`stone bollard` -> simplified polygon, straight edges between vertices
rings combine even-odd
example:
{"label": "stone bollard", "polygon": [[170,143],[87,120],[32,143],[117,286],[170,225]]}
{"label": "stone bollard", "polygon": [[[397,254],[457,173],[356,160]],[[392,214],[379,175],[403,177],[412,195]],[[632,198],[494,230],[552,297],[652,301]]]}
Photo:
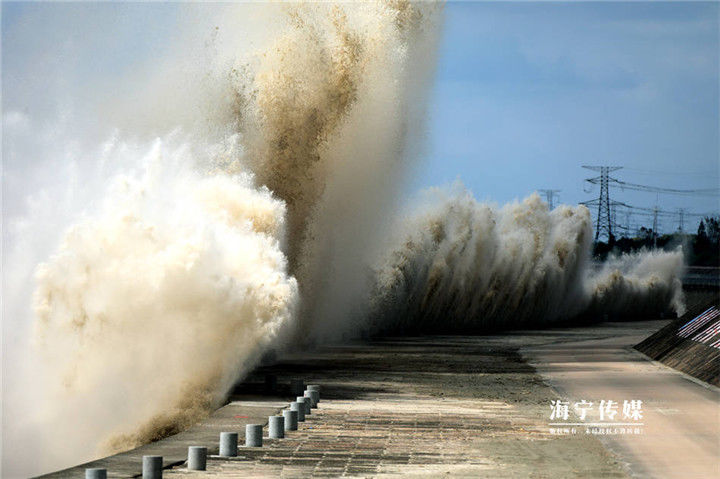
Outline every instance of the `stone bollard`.
{"label": "stone bollard", "polygon": [[306,390],[305,390],[303,394],[303,397],[307,400],[309,400],[311,409],[315,407],[316,407],[311,395],[310,391]]}
{"label": "stone bollard", "polygon": [[320,385],[314,384],[309,384],[311,385],[307,385],[306,390],[309,391],[316,391],[317,393],[316,403],[320,403],[320,395],[321,389]]}
{"label": "stone bollard", "polygon": [[188,449],[188,461],[187,459],[188,467],[187,465],[188,470],[195,470],[202,471],[206,470],[207,458],[207,447],[199,446],[190,446]]}
{"label": "stone bollard", "polygon": [[277,376],[272,374],[269,374],[265,376],[265,392],[268,393],[273,393],[277,391]]}
{"label": "stone bollard", "polygon": [[305,414],[306,416],[311,415],[311,399],[303,396],[298,396],[295,400],[299,403],[304,404],[305,408]]}
{"label": "stone bollard", "polygon": [[152,455],[143,456],[142,475],[142,479],[162,479],[163,458],[162,456]]}
{"label": "stone bollard", "polygon": [[293,431],[298,429],[298,410],[283,410],[284,423],[284,427],[285,431]]}
{"label": "stone bollard", "polygon": [[297,396],[302,394],[305,389],[303,380],[296,379],[292,379],[294,380],[291,380],[291,395],[293,395]]}
{"label": "stone bollard", "polygon": [[245,447],[261,447],[263,443],[262,432],[263,426],[259,424],[246,424],[246,430]]}
{"label": "stone bollard", "polygon": [[310,399],[311,403],[311,408],[317,408],[317,407],[319,400],[319,391],[313,390],[306,390],[304,394],[305,397]]}
{"label": "stone bollard", "polygon": [[85,471],[85,479],[107,479],[107,470],[103,468],[87,468]]}
{"label": "stone bollard", "polygon": [[269,438],[278,439],[284,438],[285,425],[285,421],[284,416],[269,416],[268,426],[269,428]]}
{"label": "stone bollard", "polygon": [[298,416],[298,422],[304,422],[305,420],[305,405],[300,403],[296,401],[291,403],[290,408],[292,411],[296,411]]}
{"label": "stone bollard", "polygon": [[238,433],[232,432],[221,432],[220,437],[220,442],[219,455],[225,457],[233,457],[237,456],[238,452]]}

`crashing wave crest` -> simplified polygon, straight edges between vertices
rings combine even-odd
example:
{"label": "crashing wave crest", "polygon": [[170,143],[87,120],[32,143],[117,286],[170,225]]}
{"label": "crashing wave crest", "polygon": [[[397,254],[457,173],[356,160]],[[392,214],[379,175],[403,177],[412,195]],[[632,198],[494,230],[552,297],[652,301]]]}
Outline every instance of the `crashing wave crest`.
{"label": "crashing wave crest", "polygon": [[682,314],[682,290],[679,278],[683,267],[682,252],[645,252],[611,259],[596,273],[591,266],[592,223],[588,208],[562,205],[551,211],[537,194],[499,208],[478,202],[459,184],[449,190],[435,189],[426,194],[424,205],[404,225],[394,244],[375,269],[372,322],[374,330],[481,331],[540,326],[580,316],[597,316],[603,313],[637,318],[655,315],[671,310]]}

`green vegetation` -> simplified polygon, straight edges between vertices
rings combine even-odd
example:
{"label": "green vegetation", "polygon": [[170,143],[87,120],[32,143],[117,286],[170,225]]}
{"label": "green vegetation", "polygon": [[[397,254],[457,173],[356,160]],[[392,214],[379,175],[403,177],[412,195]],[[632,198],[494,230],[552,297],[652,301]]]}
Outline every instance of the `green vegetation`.
{"label": "green vegetation", "polygon": [[613,235],[608,242],[595,242],[593,256],[598,260],[605,260],[610,253],[618,254],[631,252],[643,249],[650,249],[654,248],[666,250],[672,250],[679,246],[683,246],[689,266],[720,266],[720,216],[710,216],[704,218],[700,223],[696,234],[677,233],[660,235],[656,238],[652,229],[641,227],[636,237],[621,237],[616,239]]}

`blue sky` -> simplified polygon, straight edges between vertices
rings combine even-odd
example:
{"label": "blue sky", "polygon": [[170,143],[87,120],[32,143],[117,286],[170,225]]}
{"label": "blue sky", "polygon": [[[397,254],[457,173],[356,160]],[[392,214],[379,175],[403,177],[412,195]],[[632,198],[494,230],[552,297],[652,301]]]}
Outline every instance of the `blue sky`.
{"label": "blue sky", "polygon": [[[461,179],[478,197],[502,203],[522,197],[536,189],[561,189],[560,202],[576,203],[598,196],[598,187],[587,193],[583,179],[595,175],[580,165],[624,165],[615,177],[628,182],[675,188],[709,188],[718,186],[718,4],[678,2],[538,3],[452,2],[446,6],[446,19],[435,90],[430,112],[430,157],[413,184],[414,189]],[[671,210],[682,207],[700,213],[718,210],[718,198],[674,196],[611,190],[611,196],[633,205]],[[632,224],[651,224],[651,218],[630,217]],[[667,231],[678,227],[671,219],[661,226]]]}
{"label": "blue sky", "polygon": [[[478,199],[504,203],[544,188],[560,189],[560,202],[575,203],[595,198],[599,192],[582,181],[594,173],[580,168],[583,164],[625,166],[615,177],[629,182],[675,188],[716,188],[719,182],[718,3],[684,2],[574,2],[450,2],[447,6],[435,86],[429,110],[428,156],[411,181],[409,193],[461,179]],[[164,55],[163,47],[176,30],[178,4],[119,6],[104,4],[3,4],[4,105],[19,97],[30,103],[43,100],[40,90],[54,97],[45,79],[60,72],[75,94],[92,96],[93,85],[82,84],[83,79],[121,76]],[[613,190],[613,198],[633,205],[674,210],[682,207],[697,213],[719,211],[718,198],[662,195]],[[7,72],[22,72],[22,66],[32,54],[41,59],[29,77],[9,78]],[[108,15],[108,9],[117,9],[112,25],[94,22],[95,14]],[[88,37],[100,42],[74,54],[73,45],[83,44]],[[54,44],[65,56],[60,60],[45,52]],[[650,218],[631,217],[631,225],[651,224]],[[677,228],[675,221],[667,220],[661,225],[664,232]],[[67,92],[67,84],[56,87]]]}

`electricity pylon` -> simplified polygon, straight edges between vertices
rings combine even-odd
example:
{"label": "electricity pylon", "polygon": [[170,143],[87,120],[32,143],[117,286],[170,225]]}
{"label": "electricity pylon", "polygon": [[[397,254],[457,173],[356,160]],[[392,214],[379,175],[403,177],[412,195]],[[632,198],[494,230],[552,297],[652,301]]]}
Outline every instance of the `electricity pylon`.
{"label": "electricity pylon", "polygon": [[685,212],[688,210],[685,208],[680,208],[678,209],[679,219],[679,225],[678,230],[681,234],[684,233],[684,220]]}
{"label": "electricity pylon", "polygon": [[544,194],[546,198],[547,203],[549,207],[549,211],[554,209],[554,198],[559,196],[559,194],[558,193],[562,190],[546,189],[539,189],[538,192]]}
{"label": "electricity pylon", "polygon": [[600,172],[600,176],[585,180],[593,184],[600,183],[600,194],[598,199],[583,203],[590,206],[598,206],[596,226],[595,242],[603,235],[606,234],[609,241],[613,237],[611,211],[609,193],[609,182],[610,180],[609,173],[620,169],[623,167],[613,166],[582,166],[584,168]]}
{"label": "electricity pylon", "polygon": [[653,233],[653,248],[657,250],[658,224],[658,212],[659,210],[657,205],[656,205],[653,210],[653,225],[652,229]]}

